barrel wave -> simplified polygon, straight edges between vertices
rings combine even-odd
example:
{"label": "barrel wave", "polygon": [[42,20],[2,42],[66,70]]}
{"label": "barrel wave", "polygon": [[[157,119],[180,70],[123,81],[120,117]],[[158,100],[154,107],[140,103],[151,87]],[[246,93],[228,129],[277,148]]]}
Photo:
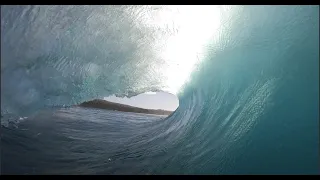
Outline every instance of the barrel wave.
{"label": "barrel wave", "polygon": [[[132,145],[129,151],[133,153],[141,149],[147,149],[144,158],[137,161],[136,171],[127,174],[140,174],[143,167],[150,167],[150,174],[319,174],[319,6],[1,6],[1,120],[2,128],[8,128],[8,122],[46,110],[53,111],[89,100],[113,95],[130,97],[147,91],[165,91],[176,94],[179,98],[180,105],[174,113],[162,120],[128,127],[127,135],[136,139],[127,143]],[[17,139],[11,138],[11,143],[19,143]],[[111,174],[106,171],[98,171],[103,174]],[[89,174],[97,173],[93,169]]]}

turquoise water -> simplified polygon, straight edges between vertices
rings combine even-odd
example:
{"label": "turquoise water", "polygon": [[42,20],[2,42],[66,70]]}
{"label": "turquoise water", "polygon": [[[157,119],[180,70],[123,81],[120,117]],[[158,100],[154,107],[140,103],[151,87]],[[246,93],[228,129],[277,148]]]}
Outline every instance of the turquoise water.
{"label": "turquoise water", "polygon": [[[96,98],[102,98],[112,94],[129,97],[143,92],[163,90],[176,94],[179,98],[179,108],[169,117],[161,121],[155,121],[152,127],[153,136],[143,136],[130,151],[135,153],[147,140],[155,149],[135,162],[145,167],[154,163],[158,169],[152,169],[150,173],[165,174],[319,174],[319,6],[191,6],[186,7],[162,6],[1,6],[1,120],[2,128],[8,128],[8,122],[18,123],[19,117],[30,116],[44,109],[53,111],[57,108],[74,104]],[[145,125],[131,131],[131,135],[140,134],[139,128],[148,130],[149,126]],[[143,169],[129,172],[119,170],[118,173],[144,173]],[[14,139],[12,144],[19,143],[19,139]],[[113,141],[120,141],[116,136]]]}

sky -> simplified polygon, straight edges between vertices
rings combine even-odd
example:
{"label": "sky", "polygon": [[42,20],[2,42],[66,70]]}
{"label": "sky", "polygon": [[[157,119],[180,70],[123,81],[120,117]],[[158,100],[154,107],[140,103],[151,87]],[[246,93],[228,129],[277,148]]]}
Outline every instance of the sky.
{"label": "sky", "polygon": [[179,106],[179,102],[178,98],[174,95],[169,93],[163,92],[146,92],[148,93],[143,93],[133,97],[129,98],[126,97],[122,98],[117,97],[113,95],[108,97],[103,98],[108,101],[124,104],[137,107],[148,109],[161,109],[165,110],[174,111]]}

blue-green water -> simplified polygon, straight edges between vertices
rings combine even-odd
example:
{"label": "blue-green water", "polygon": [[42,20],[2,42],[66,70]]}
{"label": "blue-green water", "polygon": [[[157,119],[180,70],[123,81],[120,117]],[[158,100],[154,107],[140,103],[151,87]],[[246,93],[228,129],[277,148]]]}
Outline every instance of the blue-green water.
{"label": "blue-green water", "polygon": [[[1,88],[2,140],[1,145],[2,173],[109,174],[319,174],[319,6],[313,6],[131,6],[1,6]],[[69,108],[57,111],[56,107],[67,106],[96,98],[102,98],[109,95],[131,96],[144,92],[162,90],[174,93],[180,98],[179,108],[167,118],[146,115],[110,114],[106,111]],[[89,142],[82,140],[80,146],[71,142],[69,135],[74,139],[87,137]],[[50,128],[50,135],[42,137],[40,133],[42,128]],[[96,125],[95,121],[102,122],[107,119],[112,125]],[[47,115],[33,115],[47,108]],[[51,142],[57,143],[62,142],[50,151]],[[19,123],[19,117],[30,117]]]}

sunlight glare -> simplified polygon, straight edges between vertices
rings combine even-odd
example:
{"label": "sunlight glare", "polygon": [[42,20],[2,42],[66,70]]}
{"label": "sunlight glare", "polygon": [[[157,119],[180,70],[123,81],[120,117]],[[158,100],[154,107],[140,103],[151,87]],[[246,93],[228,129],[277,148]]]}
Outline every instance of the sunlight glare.
{"label": "sunlight glare", "polygon": [[[175,9],[180,13],[174,13],[174,16],[171,16],[172,20],[177,28],[178,28],[177,33],[169,37],[167,41],[165,50],[161,54],[162,58],[169,64],[164,73],[166,77],[166,83],[170,91],[176,94],[179,90],[183,84],[187,82],[190,74],[205,54],[205,46],[211,38],[215,35],[217,31],[220,26],[220,8],[217,6],[171,6],[168,8]],[[163,16],[168,16],[167,14],[163,14]]]}
{"label": "sunlight glare", "polygon": [[152,53],[155,57],[164,60],[159,64],[155,64],[154,71],[160,74],[163,87],[162,90],[175,94],[179,92],[183,84],[185,84],[188,80],[190,75],[197,65],[206,55],[206,47],[208,44],[218,32],[221,25],[221,12],[226,10],[226,6],[208,5],[180,5],[160,6],[143,6],[142,9],[147,9],[141,18],[136,21],[135,22],[137,26],[141,27],[141,31],[145,31],[151,34],[153,40],[148,44],[149,48],[145,52]]}

